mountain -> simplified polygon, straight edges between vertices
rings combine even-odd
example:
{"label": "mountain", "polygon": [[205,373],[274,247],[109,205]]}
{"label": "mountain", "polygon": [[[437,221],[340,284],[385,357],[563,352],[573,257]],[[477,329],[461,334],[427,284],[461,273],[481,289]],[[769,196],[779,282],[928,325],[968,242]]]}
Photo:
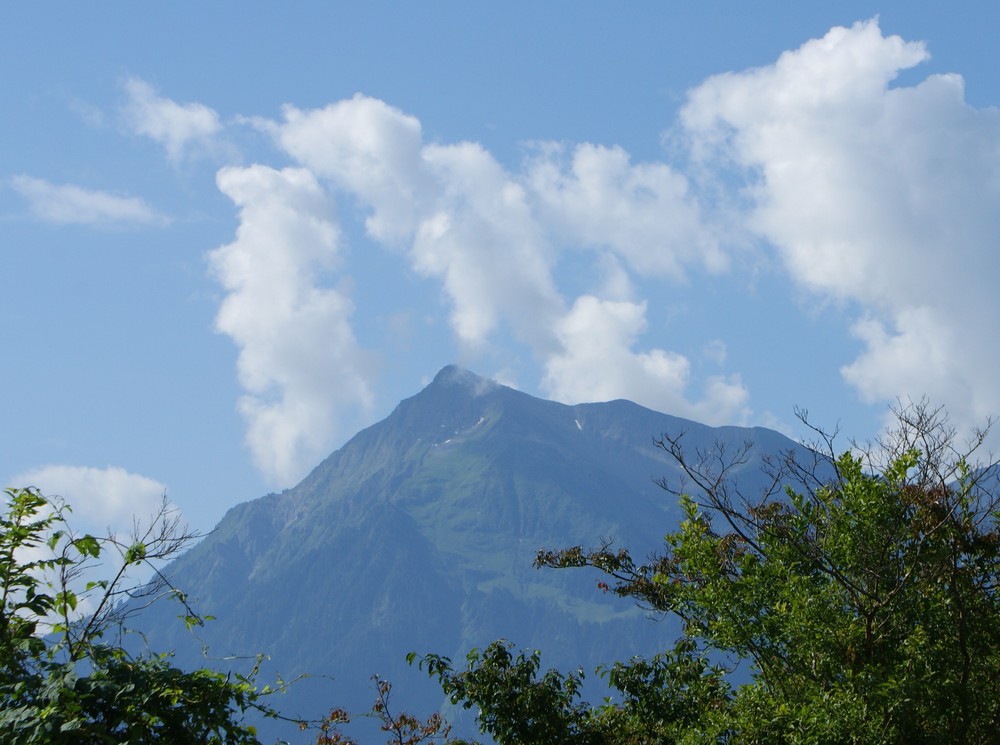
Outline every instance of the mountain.
{"label": "mountain", "polygon": [[433,652],[461,660],[468,650],[503,636],[522,648],[542,649],[544,666],[592,670],[601,663],[660,651],[679,635],[673,622],[657,622],[629,602],[601,592],[588,571],[533,570],[535,551],[612,540],[641,557],[661,546],[663,534],[677,526],[678,504],[653,481],[680,478],[676,463],[653,444],[659,434],[685,432],[684,443],[692,450],[754,441],[752,456],[736,475],[747,491],[762,483],[759,458],[798,446],[774,431],[733,427],[712,428],[621,401],[570,406],[538,399],[454,367],[447,367],[419,394],[400,403],[388,418],[362,431],[318,466],[296,487],[233,507],[209,536],[167,568],[173,582],[187,593],[201,613],[216,617],[192,639],[167,603],[145,611],[140,623],[153,649],[174,649],[181,664],[204,665],[200,644],[206,643],[212,658],[269,654],[264,674],[331,676],[297,682],[277,705],[290,714],[321,715],[334,706],[366,711],[373,697],[369,677],[374,672],[392,681],[399,706],[419,715],[438,709],[444,701],[437,686],[404,662],[408,651]]}

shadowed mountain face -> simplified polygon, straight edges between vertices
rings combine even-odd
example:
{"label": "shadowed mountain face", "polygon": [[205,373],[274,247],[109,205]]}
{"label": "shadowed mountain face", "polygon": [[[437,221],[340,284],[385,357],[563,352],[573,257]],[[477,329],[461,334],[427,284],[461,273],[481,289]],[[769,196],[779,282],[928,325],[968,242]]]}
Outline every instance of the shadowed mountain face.
{"label": "shadowed mountain face", "polygon": [[[654,484],[658,477],[679,484],[678,466],[652,442],[659,434],[685,432],[684,443],[692,450],[755,441],[752,459],[736,473],[742,490],[751,493],[762,482],[759,457],[797,447],[779,434],[764,429],[712,428],[645,409],[626,401],[568,406],[538,399],[448,366],[419,394],[402,402],[387,419],[365,430],[324,461],[298,487],[233,507],[212,534],[168,569],[173,581],[195,601],[199,612],[217,617],[198,633],[214,657],[266,653],[272,658],[263,671],[289,678],[303,673],[334,678],[299,682],[275,704],[291,715],[321,715],[336,705],[366,711],[373,695],[368,676],[375,673],[394,682],[397,705],[423,715],[442,706],[440,690],[404,662],[407,651],[434,652],[461,660],[467,651],[503,636],[521,647],[543,650],[543,665],[592,671],[598,664],[662,650],[679,632],[673,620],[657,622],[629,602],[601,593],[591,572],[532,569],[536,550],[614,541],[641,557],[661,546],[663,534],[677,526],[677,500]],[[161,603],[141,617],[152,649],[176,649],[181,664],[205,665],[197,644],[176,619],[177,609]],[[292,742],[309,740],[289,733]]]}

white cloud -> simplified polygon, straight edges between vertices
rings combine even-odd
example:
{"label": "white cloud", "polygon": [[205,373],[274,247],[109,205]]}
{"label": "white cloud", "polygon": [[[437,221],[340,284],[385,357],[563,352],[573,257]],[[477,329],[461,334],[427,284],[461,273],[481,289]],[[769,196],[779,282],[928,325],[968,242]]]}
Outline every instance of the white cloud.
{"label": "white cloud", "polygon": [[230,336],[239,347],[238,376],[247,393],[238,404],[248,426],[247,441],[259,468],[278,483],[291,484],[329,450],[337,433],[337,416],[371,406],[369,358],[359,345],[349,324],[353,306],[344,292],[321,283],[339,265],[339,233],[329,200],[313,176],[304,169],[277,170],[258,165],[245,168],[223,168],[217,175],[218,186],[240,209],[240,222],[235,241],[209,254],[213,270],[227,292],[215,322],[218,330]]}
{"label": "white cloud", "polygon": [[[954,389],[974,392],[976,388],[976,370],[956,363],[964,358],[962,338],[955,338],[955,331],[932,307],[903,307],[895,313],[894,333],[890,333],[882,322],[871,317],[857,322],[852,328],[854,335],[865,343],[867,350],[854,362],[842,368],[843,376],[858,389],[864,399],[871,402],[918,392],[935,401],[953,399]],[[891,370],[891,378],[885,375]]]}
{"label": "white cloud", "polygon": [[716,237],[702,219],[700,207],[690,192],[686,177],[662,163],[631,164],[629,154],[621,148],[583,144],[576,147],[568,164],[564,162],[564,148],[547,143],[541,147],[539,155],[530,161],[527,179],[540,212],[560,241],[573,245],[611,248],[638,274],[682,278],[688,265],[702,266],[713,271],[723,270],[728,262]]}
{"label": "white cloud", "polygon": [[1000,350],[990,343],[1000,310],[994,286],[1000,262],[994,243],[1000,232],[1000,111],[974,109],[964,102],[962,79],[956,75],[933,75],[914,86],[889,86],[899,73],[929,58],[925,45],[882,35],[876,21],[833,30],[763,68],[711,78],[692,92],[681,118],[702,166],[742,170],[750,191],[746,225],[776,247],[793,280],[817,293],[861,305],[863,318],[853,328],[866,350],[842,372],[867,400],[929,395],[948,406],[956,420],[964,422],[1000,412],[1000,393],[993,373],[1000,365]]}
{"label": "white cloud", "polygon": [[[631,163],[622,149],[581,146],[567,165],[550,149],[550,159],[531,158],[522,174],[508,173],[484,147],[474,143],[425,144],[419,120],[375,99],[359,95],[313,111],[286,106],[282,122],[256,121],[301,167],[279,171],[263,166],[220,170],[217,184],[241,209],[236,241],[211,253],[211,264],[228,293],[217,318],[217,328],[232,337],[240,349],[239,378],[247,393],[239,404],[248,425],[247,439],[259,467],[277,481],[288,483],[329,449],[339,417],[372,401],[367,357],[353,333],[349,298],[323,282],[339,263],[338,226],[329,207],[334,193],[365,209],[365,229],[372,239],[403,255],[416,273],[438,281],[448,302],[451,327],[466,353],[481,353],[502,330],[512,333],[545,367],[549,389],[563,398],[604,396],[609,392],[721,422],[742,413],[747,394],[738,380],[710,380],[703,401],[692,403],[683,398],[690,376],[687,359],[663,350],[633,351],[644,320],[644,305],[633,302],[629,272],[653,272],[676,279],[689,264],[716,270],[725,265],[716,240],[706,230],[684,179],[664,165]],[[562,252],[592,251],[605,298],[583,297],[570,310],[553,277]],[[587,330],[587,323],[603,321],[605,326]]]}
{"label": "white cloud", "polygon": [[694,418],[709,424],[735,423],[747,415],[748,394],[737,375],[729,378],[713,377],[707,381],[704,399],[692,403],[685,394],[691,379],[690,364],[686,357],[660,349],[639,352],[633,351],[637,338],[646,327],[644,304],[621,301],[605,301],[592,296],[581,296],[556,328],[565,352],[551,356],[546,363],[543,386],[554,399],[569,403],[610,400],[626,398],[652,408]]}
{"label": "white cloud", "polygon": [[356,195],[372,210],[366,222],[367,229],[372,236],[381,241],[406,240],[416,228],[417,218],[424,198],[432,188],[423,172],[421,130],[419,121],[381,101],[360,95],[341,101],[318,110],[304,111],[288,106],[284,110],[285,122],[272,128],[281,146],[303,165]]}
{"label": "white cloud", "polygon": [[501,321],[507,321],[519,337],[538,350],[552,346],[550,323],[562,310],[561,300],[553,285],[546,248],[521,187],[509,177],[491,155],[476,144],[423,145],[419,121],[380,101],[359,96],[308,113],[289,107],[285,112],[286,122],[276,130],[281,145],[303,165],[359,199],[370,211],[365,225],[372,238],[392,245],[408,245],[411,266],[422,275],[439,279],[452,304],[451,325],[461,342],[471,348],[482,346]]}
{"label": "white cloud", "polygon": [[167,487],[156,480],[115,467],[100,468],[64,465],[49,465],[18,474],[10,480],[18,488],[35,487],[48,497],[61,497],[73,509],[69,521],[78,531],[102,534],[108,529],[113,533],[129,534],[135,519],[146,522],[159,511]]}
{"label": "white cloud", "polygon": [[430,146],[424,149],[424,159],[437,187],[433,209],[423,216],[412,245],[412,257],[415,268],[427,276],[440,278],[453,303],[452,325],[460,339],[467,344],[482,344],[502,319],[509,323],[516,335],[541,355],[555,349],[551,323],[563,313],[563,302],[552,279],[551,256],[522,187],[514,182],[490,154],[476,144],[464,143],[449,146]]}
{"label": "white cloud", "polygon": [[182,157],[186,149],[193,145],[206,146],[222,128],[218,115],[213,109],[198,103],[180,104],[170,99],[158,96],[151,85],[137,78],[130,78],[123,83],[128,99],[123,108],[123,114],[127,125],[131,131],[150,138],[164,147],[170,159],[176,161]]}
{"label": "white cloud", "polygon": [[[89,534],[99,537],[115,537],[126,546],[131,543],[136,530],[145,531],[161,513],[167,488],[156,480],[115,467],[100,468],[63,465],[48,465],[16,475],[10,483],[17,488],[35,487],[48,499],[61,499],[72,510],[66,515],[67,525],[78,535]],[[78,595],[77,618],[95,612],[100,590],[86,590],[87,582],[118,579],[120,588],[139,587],[151,579],[153,571],[148,565],[131,566],[119,577],[120,556],[115,556],[112,548],[106,546],[99,561],[85,563],[80,574],[69,585]],[[52,558],[48,548],[41,545],[23,549],[22,561]],[[176,506],[171,504],[167,507],[174,511],[173,515],[183,522]]]}
{"label": "white cloud", "polygon": [[[684,177],[661,163],[632,164],[624,149],[581,145],[567,162],[558,146],[542,145],[520,173],[509,173],[478,143],[424,144],[419,121],[381,101],[359,95],[318,110],[306,111],[286,106],[282,123],[258,122],[298,163],[368,209],[365,226],[370,237],[405,253],[414,271],[439,280],[450,303],[450,321],[456,336],[467,351],[481,350],[504,325],[544,363],[548,390],[565,400],[607,396],[609,392],[688,413],[703,412],[712,421],[723,421],[745,407],[746,391],[738,381],[712,381],[702,402],[690,403],[683,396],[690,374],[686,358],[663,350],[633,351],[644,318],[644,305],[632,302],[633,289],[629,272],[680,279],[689,265],[720,271],[727,263],[716,238],[707,227]],[[553,278],[563,252],[590,251],[604,297],[581,296],[570,311]]]}
{"label": "white cloud", "polygon": [[128,225],[150,225],[161,226],[170,222],[167,218],[159,214],[139,198],[119,196],[100,191],[90,190],[74,185],[56,185],[44,180],[24,175],[17,175],[10,180],[11,186],[27,200],[33,213],[42,220],[60,224],[77,224],[99,226]]}

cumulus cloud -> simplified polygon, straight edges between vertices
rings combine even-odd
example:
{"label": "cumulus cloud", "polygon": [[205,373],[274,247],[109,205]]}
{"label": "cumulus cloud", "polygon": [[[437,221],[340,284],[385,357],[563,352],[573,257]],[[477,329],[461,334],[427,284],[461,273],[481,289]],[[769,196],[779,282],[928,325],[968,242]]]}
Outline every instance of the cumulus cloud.
{"label": "cumulus cloud", "polygon": [[200,103],[180,104],[170,99],[159,96],[150,84],[137,78],[129,78],[123,85],[128,98],[122,110],[125,121],[131,131],[150,138],[164,147],[170,159],[176,161],[182,157],[187,149],[193,145],[206,146],[222,128],[218,114],[212,109]]}
{"label": "cumulus cloud", "polygon": [[560,241],[566,244],[610,248],[638,274],[683,278],[687,267],[694,264],[718,272],[726,267],[727,260],[717,237],[703,219],[700,206],[691,193],[687,178],[664,163],[631,163],[628,153],[621,148],[584,144],[577,146],[567,162],[563,146],[545,143],[536,157],[530,160],[527,181],[541,213]]}
{"label": "cumulus cloud", "polygon": [[412,267],[422,275],[440,280],[451,303],[451,325],[462,343],[473,348],[484,344],[502,320],[509,323],[517,335],[537,349],[552,345],[549,320],[557,316],[563,307],[551,277],[549,256],[523,190],[486,151],[477,144],[424,145],[418,120],[382,102],[359,95],[319,110],[305,112],[289,107],[277,135],[282,146],[303,165],[361,201],[369,211],[365,227],[375,240],[408,247]]}
{"label": "cumulus cloud", "polygon": [[[78,534],[89,534],[102,537],[115,536],[126,545],[131,542],[135,529],[145,530],[161,512],[166,491],[165,485],[153,479],[112,466],[104,468],[63,465],[48,465],[13,476],[10,483],[19,488],[34,487],[49,499],[59,498],[72,509],[67,518],[70,528]],[[113,556],[102,555],[102,562],[88,565],[80,576],[71,583],[81,599],[76,612],[79,617],[95,610],[94,594],[86,590],[86,582],[113,579],[120,567]],[[151,579],[152,571],[148,566],[132,566],[119,580],[127,587],[142,584]],[[45,546],[25,549],[25,559],[38,560],[52,557]],[[180,518],[174,505],[169,505],[175,516]]]}
{"label": "cumulus cloud", "polygon": [[[315,111],[286,107],[283,122],[268,127],[281,146],[307,169],[367,208],[366,228],[371,238],[405,251],[413,270],[440,281],[450,303],[450,323],[459,341],[471,351],[485,346],[502,325],[509,329],[545,366],[548,391],[564,399],[626,395],[653,406],[665,401],[688,412],[694,410],[682,395],[690,373],[686,358],[661,350],[635,352],[632,348],[644,320],[644,306],[628,301],[633,289],[628,272],[680,278],[689,264],[719,271],[726,264],[717,240],[705,225],[684,177],[662,164],[632,164],[623,149],[580,145],[567,160],[558,146],[543,144],[519,174],[509,172],[477,143],[424,144],[418,120],[378,100],[359,95]],[[606,297],[586,296],[569,305],[553,277],[564,251],[592,251]],[[720,398],[701,402],[714,422],[736,411],[729,387],[715,385],[710,392]],[[604,323],[588,329],[590,320]]]}
{"label": "cumulus cloud", "polygon": [[288,105],[284,111],[285,122],[271,127],[281,146],[300,163],[358,197],[371,211],[366,221],[366,229],[376,239],[384,241],[407,239],[415,229],[424,197],[430,193],[431,185],[425,180],[423,171],[421,126],[418,120],[381,101],[358,94],[351,99],[334,103],[322,109],[303,111]]}
{"label": "cumulus cloud", "polygon": [[19,487],[35,487],[48,497],[60,497],[72,507],[72,522],[82,532],[101,533],[110,528],[113,533],[129,533],[135,519],[146,520],[158,512],[167,488],[156,480],[115,467],[100,468],[64,465],[49,465],[18,474],[10,482]]}
{"label": "cumulus cloud", "polygon": [[1000,231],[1000,179],[1000,111],[975,109],[964,102],[963,80],[957,74],[932,75],[913,87],[892,85],[899,73],[929,59],[925,45],[882,34],[876,20],[833,30],[781,56],[775,64],[741,73],[713,77],[691,92],[681,120],[701,166],[744,174],[740,187],[750,196],[745,225],[775,247],[794,281],[818,294],[860,306],[861,314],[852,331],[865,346],[860,356],[843,367],[844,378],[868,400],[930,395],[947,405],[960,421],[1000,412],[1000,394],[992,375],[1000,363],[1000,350],[989,344],[1000,308],[993,286],[1000,262],[994,243]]}
{"label": "cumulus cloud", "polygon": [[427,276],[440,278],[453,303],[452,324],[461,341],[472,344],[482,343],[502,319],[508,322],[518,336],[542,355],[553,348],[551,322],[563,313],[563,303],[552,278],[551,253],[532,214],[523,188],[511,179],[491,155],[478,145],[466,143],[425,148],[424,159],[438,187],[433,207],[422,219],[411,248],[414,267]]}
{"label": "cumulus cloud", "polygon": [[371,405],[372,398],[367,357],[355,338],[349,321],[354,306],[345,293],[322,282],[340,264],[339,231],[327,196],[311,173],[303,169],[280,170],[259,166],[222,168],[217,177],[218,188],[239,208],[240,220],[235,241],[210,253],[211,267],[227,293],[216,318],[216,329],[230,336],[239,348],[238,377],[246,392],[238,406],[248,425],[247,441],[259,468],[278,483],[290,484],[327,452],[337,432],[337,416]]}
{"label": "cumulus cloud", "polygon": [[[964,357],[963,340],[959,327],[953,328],[934,307],[901,307],[894,315],[894,326],[890,332],[880,320],[869,317],[858,321],[852,328],[854,335],[865,343],[866,351],[858,359],[842,368],[843,376],[855,386],[866,401],[877,401],[898,395],[913,395],[916,391],[934,401],[953,400],[954,389],[975,393],[977,370],[958,363]],[[893,376],[887,380],[882,376],[889,370]]]}
{"label": "cumulus cloud", "polygon": [[169,220],[155,211],[144,200],[134,197],[124,197],[69,184],[57,185],[41,179],[19,174],[11,179],[10,184],[28,202],[33,214],[44,221],[60,224],[74,224],[98,226],[150,225],[159,226],[167,224]]}
{"label": "cumulus cloud", "polygon": [[686,396],[691,377],[690,362],[686,357],[660,349],[634,351],[637,338],[646,327],[645,304],[622,301],[607,301],[591,296],[580,296],[570,311],[557,325],[557,333],[565,351],[549,358],[545,366],[544,389],[555,399],[569,403],[599,401],[627,398],[657,409],[697,419],[710,424],[734,423],[743,420],[747,414],[748,393],[737,375],[729,378],[715,377],[708,380],[703,400],[693,402]]}
{"label": "cumulus cloud", "polygon": [[[1000,304],[990,286],[1000,260],[991,243],[999,232],[1000,113],[966,105],[959,75],[932,75],[916,86],[896,85],[898,74],[928,59],[926,46],[883,34],[875,20],[831,31],[761,68],[715,76],[690,92],[678,126],[688,171],[661,162],[635,162],[621,146],[536,143],[518,169],[506,167],[479,143],[426,141],[418,118],[363,94],[310,111],[287,105],[279,121],[253,120],[295,162],[296,168],[226,168],[218,173],[218,185],[241,213],[236,240],[211,254],[212,267],[227,293],[216,323],[237,345],[249,444],[262,470],[285,483],[326,451],[341,416],[371,403],[368,356],[353,332],[351,298],[330,279],[343,269],[334,198],[361,210],[367,235],[441,290],[451,327],[466,360],[512,338],[529,350],[543,371],[542,388],[556,399],[576,401],[622,397],[712,423],[743,421],[749,417],[749,392],[737,374],[703,375],[665,340],[647,344],[645,298],[653,282],[689,282],[729,270],[732,251],[749,239],[775,251],[793,283],[848,310],[863,352],[843,365],[844,379],[868,401],[925,393],[947,404],[956,418],[1000,412],[1000,392],[989,378],[1000,363],[1000,350],[987,345]],[[132,80],[127,86],[134,129],[161,142],[173,158],[218,134],[220,120],[210,108],[160,99],[145,82]],[[725,343],[709,340],[699,358],[725,374]],[[562,270],[569,264],[590,270],[590,286],[565,285]]]}

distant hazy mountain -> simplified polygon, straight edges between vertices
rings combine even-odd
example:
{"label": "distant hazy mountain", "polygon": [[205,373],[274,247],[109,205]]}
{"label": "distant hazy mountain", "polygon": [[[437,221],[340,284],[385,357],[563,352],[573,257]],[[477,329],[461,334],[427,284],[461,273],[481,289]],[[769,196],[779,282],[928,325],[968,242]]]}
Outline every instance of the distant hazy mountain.
{"label": "distant hazy mountain", "polygon": [[[674,622],[651,619],[634,605],[599,591],[593,573],[532,569],[537,549],[591,546],[610,538],[641,556],[660,547],[663,534],[677,525],[677,501],[654,484],[654,478],[677,479],[677,466],[652,443],[655,436],[683,431],[688,448],[708,448],[718,441],[736,447],[749,439],[755,443],[754,458],[737,474],[748,491],[760,482],[759,456],[797,447],[775,431],[732,427],[714,428],[655,412],[626,401],[570,406],[537,399],[454,367],[446,367],[421,393],[400,403],[387,419],[359,433],[293,489],[244,503],[229,511],[215,531],[168,569],[174,581],[194,599],[200,612],[217,617],[198,633],[213,657],[271,655],[263,672],[289,678],[302,673],[333,678],[300,682],[275,703],[290,714],[320,715],[335,705],[365,711],[373,698],[369,677],[373,672],[394,681],[397,704],[422,715],[442,706],[440,690],[404,662],[407,651],[434,652],[462,660],[468,650],[504,636],[520,647],[542,649],[545,667],[583,668],[591,679],[597,664],[662,650],[679,635]],[[205,665],[198,647],[176,619],[177,609],[163,604],[146,613],[142,624],[154,649],[175,649],[182,663]]]}

